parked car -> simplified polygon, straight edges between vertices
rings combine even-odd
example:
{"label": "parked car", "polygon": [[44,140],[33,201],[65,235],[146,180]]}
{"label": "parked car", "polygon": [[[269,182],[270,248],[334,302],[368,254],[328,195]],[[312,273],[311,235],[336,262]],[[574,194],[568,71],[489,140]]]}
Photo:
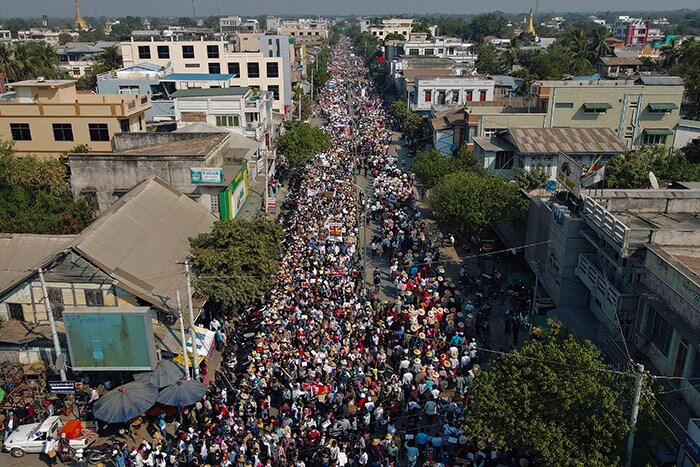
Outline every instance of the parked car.
{"label": "parked car", "polygon": [[[58,438],[61,429],[64,425],[59,416],[51,416],[42,422],[17,426],[17,429],[12,432],[3,445],[2,451],[9,452],[14,457],[21,457],[27,453],[42,453],[48,437]],[[80,436],[74,439],[70,439],[70,445],[72,449],[84,449],[95,439],[87,436]]]}

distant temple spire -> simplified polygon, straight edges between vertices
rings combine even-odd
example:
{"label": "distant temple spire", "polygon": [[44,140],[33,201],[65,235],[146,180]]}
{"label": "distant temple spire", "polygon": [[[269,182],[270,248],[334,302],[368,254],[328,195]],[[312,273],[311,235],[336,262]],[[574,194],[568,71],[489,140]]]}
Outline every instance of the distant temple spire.
{"label": "distant temple spire", "polygon": [[75,18],[73,22],[73,28],[80,30],[80,29],[87,30],[88,28],[88,24],[82,16],[80,12],[79,0],[75,0]]}
{"label": "distant temple spire", "polygon": [[534,12],[532,8],[531,8],[529,16],[529,21],[527,26],[524,31],[525,33],[530,34],[534,36],[536,35],[536,31],[534,25]]}

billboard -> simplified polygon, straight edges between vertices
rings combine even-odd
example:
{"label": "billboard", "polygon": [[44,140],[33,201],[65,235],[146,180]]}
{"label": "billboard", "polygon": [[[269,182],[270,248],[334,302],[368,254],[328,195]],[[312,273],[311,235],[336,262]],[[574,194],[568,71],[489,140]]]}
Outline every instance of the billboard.
{"label": "billboard", "polygon": [[568,190],[573,193],[576,197],[580,197],[581,178],[583,173],[583,168],[577,161],[563,153],[559,153],[557,172],[557,180]]}
{"label": "billboard", "polygon": [[220,184],[224,182],[224,175],[223,168],[216,168],[200,167],[198,168],[190,168],[191,183],[196,184],[208,184],[206,183]]}
{"label": "billboard", "polygon": [[74,371],[151,371],[157,362],[153,327],[149,309],[144,307],[132,308],[91,308],[63,312],[63,316],[71,363]]}

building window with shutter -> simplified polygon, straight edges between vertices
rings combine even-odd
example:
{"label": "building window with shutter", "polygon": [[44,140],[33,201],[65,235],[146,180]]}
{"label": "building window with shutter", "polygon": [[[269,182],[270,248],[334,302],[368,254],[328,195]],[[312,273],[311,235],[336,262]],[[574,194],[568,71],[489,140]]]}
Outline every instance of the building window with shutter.
{"label": "building window with shutter", "polygon": [[86,303],[87,306],[98,307],[104,307],[104,300],[103,291],[100,289],[86,289],[84,291]]}

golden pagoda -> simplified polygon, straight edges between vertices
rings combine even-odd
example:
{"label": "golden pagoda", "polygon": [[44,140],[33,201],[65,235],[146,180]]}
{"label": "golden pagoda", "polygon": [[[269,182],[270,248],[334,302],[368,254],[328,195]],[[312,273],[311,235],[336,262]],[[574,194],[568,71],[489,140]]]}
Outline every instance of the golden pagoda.
{"label": "golden pagoda", "polygon": [[529,21],[527,26],[524,31],[524,33],[529,34],[534,36],[536,35],[536,31],[534,25],[534,12],[532,8],[531,8],[529,17]]}
{"label": "golden pagoda", "polygon": [[73,22],[73,28],[77,30],[88,30],[88,25],[87,23],[80,13],[79,0],[75,0],[75,8],[76,12],[74,21]]}

